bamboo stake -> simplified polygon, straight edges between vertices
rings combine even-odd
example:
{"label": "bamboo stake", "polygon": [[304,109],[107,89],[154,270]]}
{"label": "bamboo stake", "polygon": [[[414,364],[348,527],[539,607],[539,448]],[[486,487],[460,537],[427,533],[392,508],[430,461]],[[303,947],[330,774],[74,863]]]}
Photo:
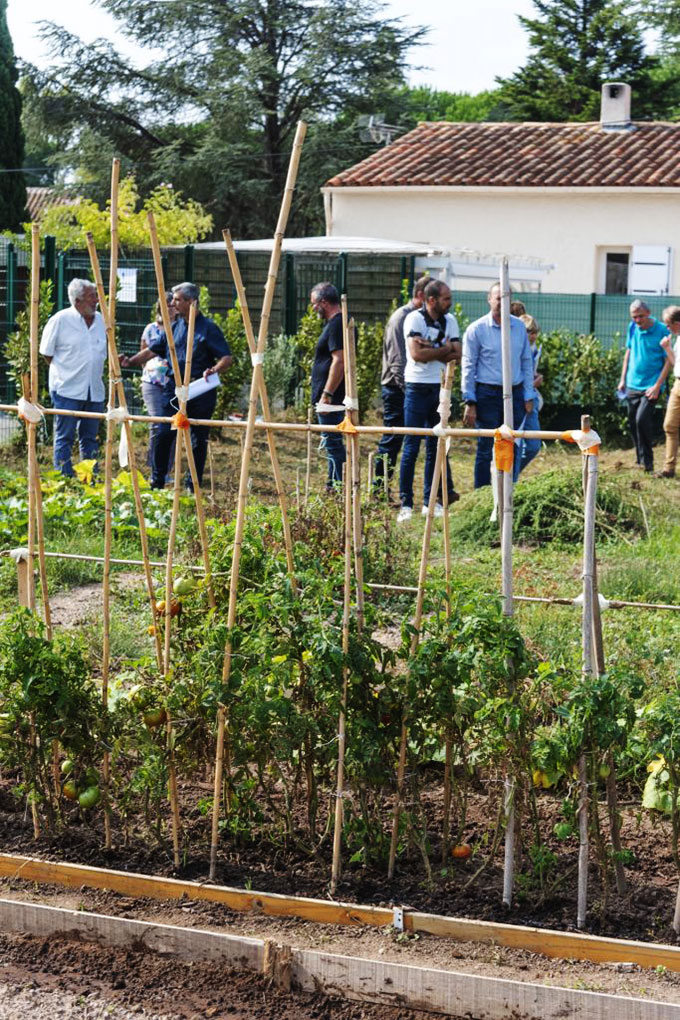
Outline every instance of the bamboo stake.
{"label": "bamboo stake", "polygon": [[[125,430],[128,452],[129,467],[140,536],[140,544],[148,596],[154,625],[158,623],[155,606],[156,602],[149,555],[144,510],[142,503],[137,470],[131,419],[123,420],[122,426]],[[97,288],[100,306],[106,325],[108,347],[114,378],[115,391],[121,408],[127,411],[127,402],[120,372],[120,364],[116,347],[114,330],[109,320],[109,312],[97,253],[92,233],[87,232],[86,241]],[[155,647],[158,666],[162,668],[162,652],[158,626],[155,628]]]}
{"label": "bamboo stake", "polygon": [[[198,481],[193,452],[190,441],[189,430],[181,429],[182,437],[178,436],[176,441],[184,443],[190,475],[192,479],[203,562],[205,569],[205,583],[209,604],[214,609],[216,605],[212,583],[209,553],[209,545],[201,487]],[[165,286],[160,247],[153,213],[149,212],[147,216],[159,297],[159,303],[176,387],[181,383],[181,375],[174,342],[174,338],[165,299]],[[187,338],[187,348],[189,343]]]}
{"label": "bamboo stake", "polygon": [[[598,458],[596,453],[585,456],[584,475],[586,480],[584,498],[583,580],[582,649],[582,668],[584,676],[592,675],[594,662],[593,598],[594,594],[594,543]],[[585,751],[579,757],[579,783],[580,793],[578,813],[579,817],[579,850],[578,873],[577,926],[581,930],[586,926],[589,852],[587,771]],[[590,419],[585,415],[582,419],[582,431],[587,432],[590,428]]]}
{"label": "bamboo stake", "polygon": [[[501,491],[502,521],[501,534],[503,613],[506,617],[514,614],[514,604],[512,596],[513,579],[512,574],[513,504],[513,477],[511,473],[498,471],[497,475]],[[510,429],[514,428],[513,413],[510,310],[510,289],[507,258],[503,257],[500,267],[502,364],[504,423]],[[507,775],[504,781],[505,825],[503,902],[506,907],[511,907],[514,886],[516,818],[515,813],[515,779]]]}
{"label": "bamboo stake", "polygon": [[[438,488],[437,481],[441,475],[445,454],[446,440],[444,436],[439,436],[434,470],[422,545],[416,602],[413,624],[414,631],[411,643],[411,656],[415,655],[419,644],[423,610],[428,560],[435,506],[437,502]],[[388,866],[388,879],[392,878],[394,874],[399,830],[399,824],[403,794],[407,748],[407,731],[408,705],[403,709],[399,757],[397,769],[397,781]],[[453,363],[449,362],[446,367],[443,388],[448,395],[448,399],[441,402],[443,416],[440,425],[446,427],[450,406],[450,396],[454,371]]]}
{"label": "bamboo stake", "polygon": [[[110,565],[112,550],[112,473],[114,421],[106,419],[104,508],[105,514],[104,557],[102,584],[103,633],[102,648],[102,700],[104,709],[108,709],[108,691],[110,660]],[[108,325],[115,340],[115,327],[118,250],[118,196],[120,161],[114,157],[112,164],[110,210],[111,221],[110,226],[110,264],[108,310]],[[104,811],[105,849],[111,849],[111,817],[109,797],[109,755],[106,749],[103,755],[102,767],[105,805]],[[111,350],[113,345],[109,345],[108,357],[109,379],[108,408],[114,409],[116,395]]]}
{"label": "bamboo stake", "polygon": [[374,451],[370,451],[368,455],[367,476],[367,493],[369,498],[373,490],[374,472],[374,465],[375,455]]}
{"label": "bamboo stake", "polygon": [[[445,454],[442,464],[440,483],[442,488],[443,526],[445,565],[446,606],[445,611],[448,625],[447,632],[450,641],[451,593],[451,553],[447,462],[449,442],[448,438],[445,442]],[[453,765],[452,758],[453,742],[450,722],[447,721],[445,736],[445,767],[443,797],[442,860],[443,865],[448,860],[450,837],[450,815],[452,796],[452,775]]]}
{"label": "bamboo stake", "polygon": [[[352,526],[352,488],[346,483],[343,490],[344,500],[344,583],[342,637],[342,649],[344,659],[342,692],[338,726],[338,751],[332,868],[330,887],[331,896],[335,894],[341,872],[341,847],[344,818],[344,772],[346,729],[347,697],[349,678],[349,668],[346,661],[349,653],[349,641],[351,598]],[[350,467],[355,453],[355,448],[350,445],[348,452]],[[347,337],[345,333],[345,351],[347,348]]]}
{"label": "bamboo stake", "polygon": [[[348,477],[351,481],[352,501],[352,525],[354,556],[354,567],[356,582],[357,624],[359,633],[363,632],[365,615],[364,600],[363,540],[363,528],[361,510],[361,485],[360,438],[358,433],[352,431],[348,436],[347,446],[353,450]],[[346,397],[348,401],[346,414],[354,428],[359,422],[355,335],[354,319],[348,319],[347,296],[342,294],[341,305],[344,345],[345,387]]]}
{"label": "bamboo stake", "polygon": [[[35,543],[36,521],[36,499],[35,458],[33,454],[35,447],[35,426],[28,421],[27,426],[28,454],[28,517],[27,540],[27,604],[33,613],[36,607],[35,596]],[[28,378],[25,374],[22,378],[22,395],[25,399],[30,400],[30,384]]]}
{"label": "bamboo stake", "polygon": [[[291,576],[293,588],[297,589],[293,552],[293,548],[286,495],[282,477],[275,436],[272,430],[267,430],[267,439],[277,495],[281,512],[282,526],[288,571]],[[245,291],[230,231],[224,229],[223,236],[227,250],[230,266],[237,293],[251,358],[256,356],[258,347],[254,334]],[[264,377],[262,373],[258,379],[258,391],[265,420],[270,420],[270,407]],[[309,487],[308,478],[305,487],[305,501],[306,503]]]}
{"label": "bamboo stake", "polygon": [[[248,481],[259,392],[263,384],[262,362],[266,345],[271,310],[278,271],[283,236],[288,219],[306,126],[305,122],[300,122],[297,128],[272,250],[260,321],[257,348],[253,361],[249,407],[240,477],[230,585],[227,626],[228,636],[224,654],[222,676],[223,687],[227,687],[231,670],[232,642],[231,635],[236,617],[236,606],[241,550],[245,521]],[[213,806],[210,858],[210,879],[214,880],[216,864],[219,829],[220,799],[216,796]],[[218,711],[218,746],[224,739],[223,729],[226,724],[226,711]],[[216,772],[221,766],[216,759]]]}

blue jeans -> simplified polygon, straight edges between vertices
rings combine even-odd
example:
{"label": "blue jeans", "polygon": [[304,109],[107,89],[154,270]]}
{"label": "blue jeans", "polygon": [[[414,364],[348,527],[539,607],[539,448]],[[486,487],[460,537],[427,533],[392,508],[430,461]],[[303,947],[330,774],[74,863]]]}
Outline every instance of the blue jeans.
{"label": "blue jeans", "polygon": [[[326,486],[328,490],[333,490],[336,484],[342,485],[343,468],[346,458],[345,444],[341,433],[333,432],[321,432],[320,448],[326,451],[328,466],[328,476]],[[345,417],[344,410],[325,414],[317,414],[318,423],[322,425],[336,425],[341,423]]]}
{"label": "blue jeans", "polygon": [[[495,429],[503,425],[503,396],[502,387],[478,382],[476,387],[477,403],[477,427],[487,429]],[[493,452],[493,438],[483,437],[478,439],[474,471],[474,489],[491,484],[491,463]],[[525,416],[523,385],[519,384],[513,387],[513,423],[521,424]]]}
{"label": "blue jeans", "polygon": [[[142,382],[142,395],[147,414],[156,417],[161,417],[165,415],[170,397],[167,390],[163,387],[150,383]],[[153,468],[153,453],[159,433],[163,427],[161,423],[149,423],[149,439],[147,461],[149,468]],[[171,446],[168,456],[169,464],[173,461],[175,432],[173,432]]]}
{"label": "blue jeans", "polygon": [[[513,479],[516,482],[520,474],[537,455],[540,451],[541,447],[541,440],[537,439],[521,439],[515,446],[515,456],[513,468]],[[525,415],[523,428],[528,431],[534,431],[540,428],[538,416],[538,411],[536,408]]]}
{"label": "blue jeans", "polygon": [[[404,404],[404,422],[406,427],[431,428],[438,424],[440,420],[437,410],[439,403],[440,384],[419,384],[407,383]],[[400,469],[400,499],[403,507],[413,507],[414,495],[413,491],[415,468],[422,437],[407,435],[404,439]],[[438,438],[434,435],[425,438],[426,455],[425,459],[423,504],[428,505],[433,480],[437,451]],[[450,502],[453,498],[454,490],[447,458],[446,462],[448,495]],[[441,502],[441,483],[439,483],[439,493]]]}
{"label": "blue jeans", "polygon": [[[391,479],[395,470],[398,456],[401,449],[404,437],[400,435],[387,434],[382,436],[376,452],[375,467],[375,485],[378,489],[382,488],[384,476],[387,470],[388,479]],[[404,425],[404,391],[398,386],[382,386],[383,422],[386,427],[400,427]]]}
{"label": "blue jeans", "polygon": [[[169,468],[171,451],[175,441],[176,434],[169,423],[158,423],[158,431],[155,436],[152,454],[152,471],[151,488],[163,488]],[[198,480],[202,484],[203,473],[206,460],[210,426],[192,426],[190,428],[190,436]],[[217,397],[217,389],[212,389],[207,392],[189,401],[186,410],[187,418],[210,419],[214,413]],[[172,417],[177,411],[177,400],[173,393],[165,391],[163,416]],[[185,477],[185,487],[193,492],[193,483],[188,470]]]}
{"label": "blue jeans", "polygon": [[[56,415],[54,419],[53,448],[53,459],[54,467],[67,477],[75,477],[71,459],[73,444],[77,430],[81,460],[96,459],[98,454],[97,435],[100,423],[99,419],[80,418]],[[50,391],[52,406],[56,409],[95,412],[103,412],[105,408],[105,401],[79,400],[61,396],[55,391]]]}

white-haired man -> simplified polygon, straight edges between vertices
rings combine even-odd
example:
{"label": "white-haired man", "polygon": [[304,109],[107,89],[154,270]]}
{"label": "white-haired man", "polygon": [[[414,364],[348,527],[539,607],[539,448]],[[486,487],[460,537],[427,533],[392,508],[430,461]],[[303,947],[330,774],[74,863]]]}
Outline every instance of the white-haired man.
{"label": "white-haired man", "polygon": [[[105,391],[103,381],[103,373],[107,350],[106,332],[103,318],[97,310],[97,292],[94,283],[81,279],[73,279],[68,286],[69,307],[58,312],[49,319],[42,334],[40,349],[49,366],[49,388],[52,405],[55,409],[91,412],[102,412],[105,407]],[[81,459],[96,459],[98,452],[97,438],[99,419],[57,415],[54,419],[53,446],[53,462],[56,469],[66,476],[72,477],[74,473],[71,457],[74,440],[77,432]]]}

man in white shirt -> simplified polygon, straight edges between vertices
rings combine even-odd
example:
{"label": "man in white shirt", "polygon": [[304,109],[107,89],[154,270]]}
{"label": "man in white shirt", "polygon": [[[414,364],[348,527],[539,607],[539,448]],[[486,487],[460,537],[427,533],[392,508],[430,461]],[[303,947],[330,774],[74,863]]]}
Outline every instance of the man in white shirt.
{"label": "man in white shirt", "polygon": [[[422,308],[410,312],[404,322],[404,335],[406,342],[404,421],[407,427],[432,428],[439,423],[438,409],[443,367],[451,360],[459,361],[461,354],[458,323],[449,310],[451,303],[451,292],[447,285],[438,280],[432,280],[423,291],[424,303]],[[404,440],[400,469],[400,489],[401,509],[396,520],[400,523],[410,520],[413,514],[413,487],[416,462],[422,437],[407,435]],[[437,453],[437,436],[426,437],[426,453],[424,479],[423,514],[427,513]],[[449,503],[458,500],[458,494],[454,491],[447,459],[447,484]],[[435,516],[441,516],[443,511],[442,503],[437,502]]]}
{"label": "man in white shirt", "polygon": [[[49,390],[54,409],[96,412],[103,412],[105,408],[105,391],[103,383],[103,372],[107,351],[106,331],[103,318],[97,310],[97,292],[94,284],[87,280],[75,279],[69,283],[68,294],[71,307],[58,312],[49,319],[43,332],[40,349],[49,366]],[[54,420],[53,464],[66,476],[75,476],[71,459],[73,443],[77,430],[81,459],[96,459],[98,452],[97,436],[100,420],[57,415]]]}

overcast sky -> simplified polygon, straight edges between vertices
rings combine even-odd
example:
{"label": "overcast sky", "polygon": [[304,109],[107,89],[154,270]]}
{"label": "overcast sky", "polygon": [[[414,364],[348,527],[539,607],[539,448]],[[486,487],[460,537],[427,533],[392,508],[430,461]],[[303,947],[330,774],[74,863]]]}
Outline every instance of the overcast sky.
{"label": "overcast sky", "polygon": [[[411,84],[427,84],[437,89],[475,93],[494,86],[494,76],[507,76],[524,64],[527,54],[526,36],[517,19],[517,14],[532,15],[535,11],[531,0],[430,0],[422,4],[430,31],[427,35],[428,45],[416,46],[411,54],[411,63],[425,67],[410,74]],[[8,22],[16,54],[23,59],[43,66],[47,63],[46,54],[36,34],[35,23],[41,20],[54,20],[87,41],[101,36],[116,39],[114,19],[86,0],[68,0],[59,4],[52,0],[8,0]],[[420,24],[414,10],[413,0],[389,0],[385,6],[385,16],[403,18],[404,25],[417,28]],[[164,0],[156,0],[160,8]]]}

